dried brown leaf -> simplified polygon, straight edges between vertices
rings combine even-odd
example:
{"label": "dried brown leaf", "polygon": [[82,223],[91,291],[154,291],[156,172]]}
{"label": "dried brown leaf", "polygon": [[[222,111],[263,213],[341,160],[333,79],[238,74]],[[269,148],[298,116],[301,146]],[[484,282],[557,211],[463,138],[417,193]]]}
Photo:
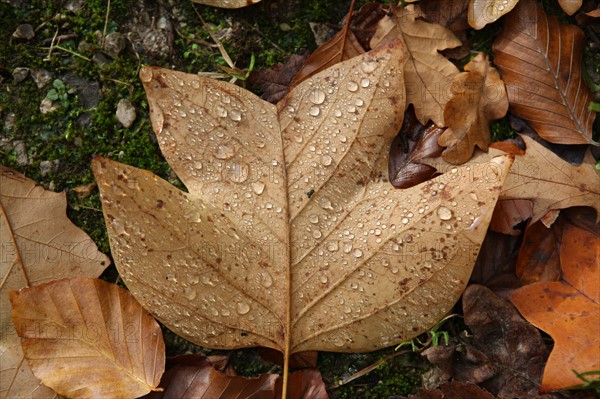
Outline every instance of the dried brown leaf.
{"label": "dried brown leaf", "polygon": [[511,11],[517,4],[520,0],[471,0],[468,12],[468,21],[471,27],[478,30],[481,29],[488,24],[494,22],[504,15]]}
{"label": "dried brown leaf", "polygon": [[560,221],[554,224],[549,229],[540,222],[535,223],[527,228],[517,262],[515,273],[520,280],[525,284],[541,281],[556,281],[560,276],[560,244],[564,222]]}
{"label": "dried brown leaf", "polygon": [[276,103],[284,97],[288,90],[292,80],[296,74],[307,60],[307,56],[293,55],[283,64],[277,64],[268,69],[259,70],[251,74],[249,81],[251,85],[261,93],[261,98],[269,102]]}
{"label": "dried brown leaf", "polygon": [[532,201],[528,199],[503,199],[498,201],[489,227],[494,231],[505,234],[513,235],[517,235],[521,234],[521,230],[514,229],[516,226],[532,217],[534,205]]}
{"label": "dried brown leaf", "polygon": [[441,156],[446,161],[453,164],[462,164],[469,160],[473,154],[476,146],[485,151],[491,140],[489,128],[489,122],[504,117],[508,109],[508,101],[504,84],[484,53],[480,53],[464,67],[465,71],[455,76],[451,87],[452,97],[445,105],[444,118],[447,128],[437,141],[441,146],[446,147]]}
{"label": "dried brown leaf", "polygon": [[[439,175],[436,169],[426,164],[419,162],[423,159],[436,157],[441,154],[443,148],[438,145],[438,139],[445,129],[439,128],[430,122],[426,127],[421,125],[417,132],[416,137],[412,137],[403,129],[393,141],[390,153],[389,171],[394,187],[403,189],[412,187]],[[408,148],[404,147],[408,144]]]}
{"label": "dried brown leaf", "polygon": [[210,6],[222,8],[226,8],[233,9],[240,8],[255,4],[262,0],[192,0],[193,2]]}
{"label": "dried brown leaf", "polygon": [[566,144],[598,144],[592,140],[592,126],[596,114],[587,108],[592,99],[590,92],[583,79],[581,62],[584,37],[584,33],[574,25],[560,24],[555,17],[548,17],[540,5],[534,0],[521,0],[512,13],[506,18],[502,34],[497,37],[493,45],[494,53],[494,61],[500,70],[507,89],[510,106],[510,112],[528,121],[533,128],[542,138],[553,143]]}
{"label": "dried brown leaf", "polygon": [[[92,165],[103,197],[103,209],[118,270],[134,296],[176,333],[200,345],[219,348],[266,346],[283,352],[286,365],[290,354],[307,350],[368,351],[401,342],[433,326],[450,308],[464,288],[488,224],[502,181],[510,166],[510,158],[503,156],[469,170],[455,169],[451,183],[441,177],[406,191],[393,190],[388,182],[386,153],[403,117],[396,109],[403,104],[403,50],[398,42],[341,63],[301,83],[276,107],[233,85],[157,68],[144,68],[140,75],[148,94],[153,125],[164,155],[190,192],[180,191],[151,173],[99,157]],[[481,172],[490,168],[498,173],[484,177]]]}
{"label": "dried brown leaf", "polygon": [[[459,46],[461,43],[451,31],[438,24],[433,24],[417,19],[420,15],[413,5],[402,8],[393,8],[393,14],[380,20],[378,29],[371,41],[371,48],[375,48],[385,42],[393,40],[401,40],[407,49],[407,61],[405,65],[406,105],[413,103],[417,117],[421,124],[426,124],[430,119],[438,126],[444,126],[444,107],[449,98],[448,90],[454,76],[459,72],[455,65],[437,51]],[[404,112],[403,108],[398,112]]]}
{"label": "dried brown leaf", "polygon": [[0,165],[0,246],[2,253],[0,264],[2,272],[0,288],[0,352],[2,356],[0,371],[0,398],[27,398],[33,396],[37,399],[55,398],[56,394],[40,382],[33,374],[24,359],[19,337],[13,327],[8,292],[59,278],[81,276],[98,277],[109,263],[108,258],[98,251],[93,241],[81,230],[69,221],[66,215],[66,195],[45,190],[23,175],[9,168]]}
{"label": "dried brown leaf", "polygon": [[375,33],[377,28],[378,22],[386,15],[385,4],[377,2],[365,3],[359,10],[353,12],[350,22],[350,28],[354,35],[365,51],[371,50],[370,41]]}
{"label": "dried brown leaf", "polygon": [[305,62],[303,66],[293,78],[290,87],[295,87],[303,81],[320,72],[334,65],[343,61],[348,60],[366,52],[360,43],[349,26],[349,20],[347,20],[344,28],[337,33],[329,40],[316,49]]}
{"label": "dried brown leaf", "polygon": [[133,398],[143,395],[156,388],[164,370],[165,348],[160,327],[156,321],[148,315],[126,290],[101,280],[80,277],[69,279],[62,279],[11,292],[10,299],[13,307],[12,318],[28,363],[36,376],[45,384],[60,394],[70,398]]}

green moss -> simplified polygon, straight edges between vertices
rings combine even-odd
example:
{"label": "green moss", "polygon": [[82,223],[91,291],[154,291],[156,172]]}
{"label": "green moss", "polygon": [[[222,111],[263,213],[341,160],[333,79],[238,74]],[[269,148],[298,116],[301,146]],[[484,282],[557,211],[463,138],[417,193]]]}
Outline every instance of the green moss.
{"label": "green moss", "polygon": [[[417,354],[407,353],[393,358],[383,363],[378,367],[367,374],[336,389],[332,390],[332,398],[339,399],[351,399],[359,397],[367,399],[375,399],[386,398],[401,395],[408,395],[414,392],[421,384],[420,375],[427,367],[425,363]],[[389,354],[389,350],[384,350],[369,354],[355,354],[351,355],[337,354],[319,354],[319,368],[324,375],[324,379],[330,378],[327,371],[332,370],[342,371],[343,375],[335,375],[329,384],[335,386],[342,378],[346,378],[372,364],[384,356]]]}
{"label": "green moss", "polygon": [[495,121],[490,124],[491,142],[502,141],[515,136],[515,131],[511,127],[507,117],[506,117],[499,120]]}

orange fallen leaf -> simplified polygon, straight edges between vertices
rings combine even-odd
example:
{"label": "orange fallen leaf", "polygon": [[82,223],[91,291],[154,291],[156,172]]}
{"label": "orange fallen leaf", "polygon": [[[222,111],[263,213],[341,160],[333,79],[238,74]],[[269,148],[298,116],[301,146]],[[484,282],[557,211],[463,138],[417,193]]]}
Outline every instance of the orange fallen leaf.
{"label": "orange fallen leaf", "polygon": [[485,151],[491,140],[489,128],[489,122],[505,117],[508,107],[508,101],[504,84],[484,53],[480,53],[463,68],[468,72],[459,73],[454,77],[451,89],[452,97],[446,104],[444,110],[444,120],[448,128],[443,132],[438,141],[440,146],[446,147],[441,156],[446,161],[453,164],[462,164],[469,160],[473,154],[476,146]]}
{"label": "orange fallen leaf", "polygon": [[600,252],[600,237],[586,230],[568,224],[564,230],[560,253],[562,276],[560,281],[534,283],[513,291],[509,295],[510,299],[524,317],[534,325],[551,335],[555,342],[554,348],[551,353],[544,371],[541,387],[543,391],[555,390],[580,385],[581,381],[572,370],[580,373],[600,369],[600,263],[598,259]]}
{"label": "orange fallen leaf", "polygon": [[508,92],[510,112],[526,120],[540,136],[549,142],[563,144],[597,144],[592,138],[592,127],[596,113],[587,109],[592,97],[583,77],[581,64],[584,38],[584,32],[574,25],[560,24],[555,17],[548,17],[541,6],[534,0],[521,0],[514,10],[506,17],[502,34],[497,37],[493,44],[494,60],[500,71]]}
{"label": "orange fallen leaf", "polygon": [[12,318],[28,363],[34,373],[45,384],[60,394],[70,398],[134,398],[145,394],[157,387],[164,369],[165,348],[160,327],[156,321],[142,309],[129,292],[113,284],[101,280],[81,278],[62,279],[11,292],[10,299],[13,307]]}
{"label": "orange fallen leaf", "polygon": [[444,126],[444,107],[449,98],[449,91],[453,77],[459,72],[455,65],[437,51],[456,47],[462,44],[450,30],[440,25],[428,23],[419,19],[421,13],[415,9],[413,5],[402,8],[394,7],[391,14],[381,19],[377,30],[371,41],[371,48],[375,48],[385,42],[393,40],[401,40],[407,50],[407,60],[405,67],[406,105],[413,103],[417,118],[423,126],[430,120],[440,127]]}
{"label": "orange fallen leaf", "polygon": [[67,202],[65,193],[57,193],[43,189],[32,180],[9,168],[0,165],[0,264],[2,272],[0,287],[0,324],[1,328],[0,343],[1,364],[0,371],[0,390],[2,398],[34,397],[39,398],[55,398],[56,394],[52,390],[45,386],[34,376],[24,358],[21,344],[12,324],[9,292],[60,278],[80,276],[98,277],[109,264],[109,258],[99,252],[91,238],[69,220],[66,215]]}

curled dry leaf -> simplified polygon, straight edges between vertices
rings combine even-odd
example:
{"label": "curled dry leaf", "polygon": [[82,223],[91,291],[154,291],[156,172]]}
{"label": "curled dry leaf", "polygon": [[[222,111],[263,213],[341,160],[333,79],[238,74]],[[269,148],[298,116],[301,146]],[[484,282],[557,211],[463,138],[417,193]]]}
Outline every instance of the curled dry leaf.
{"label": "curled dry leaf", "polygon": [[574,25],[560,24],[555,17],[548,17],[536,0],[521,0],[513,12],[506,17],[502,34],[497,37],[493,45],[494,53],[494,61],[500,70],[507,89],[510,106],[510,112],[528,121],[538,134],[549,142],[563,144],[597,144],[592,138],[592,127],[596,114],[587,108],[593,98],[583,79],[581,62],[584,36],[583,32]]}
{"label": "curled dry leaf", "polygon": [[390,153],[389,171],[392,184],[397,188],[408,188],[414,186],[430,179],[440,174],[435,168],[421,162],[422,159],[433,157],[438,157],[444,149],[438,145],[438,138],[443,132],[445,128],[440,128],[431,123],[426,126],[419,125],[415,131],[416,135],[412,135],[403,129],[393,141]]}
{"label": "curled dry leaf", "polygon": [[99,280],[80,277],[71,279],[62,279],[11,292],[10,299],[13,307],[12,318],[28,363],[36,376],[45,384],[60,394],[70,398],[136,398],[157,387],[164,369],[165,348],[160,327],[152,317],[148,315],[129,293],[116,285]]}
{"label": "curled dry leaf", "polygon": [[543,391],[555,390],[582,384],[580,380],[571,370],[581,373],[600,369],[600,264],[597,257],[600,252],[600,236],[567,223],[564,229],[560,250],[560,258],[562,277],[561,281],[533,283],[511,292],[509,296],[511,300],[525,318],[537,327],[548,333],[554,340],[555,344],[545,368],[541,387]]}
{"label": "curled dry leaf", "polygon": [[20,341],[12,325],[8,292],[63,277],[85,276],[98,277],[109,263],[108,258],[98,251],[93,241],[67,218],[66,213],[67,204],[65,193],[57,193],[45,190],[34,182],[18,172],[0,165],[0,246],[2,253],[0,260],[0,268],[2,272],[0,288],[0,351],[2,358],[2,364],[0,368],[0,397],[13,399],[33,396],[40,399],[55,398],[56,394],[40,382],[33,374],[24,359]]}
{"label": "curled dry leaf", "polygon": [[255,4],[262,0],[192,0],[193,2],[210,6],[222,8],[226,8],[233,9],[240,8]]}
{"label": "curled dry leaf", "polygon": [[[386,153],[402,122],[403,86],[403,49],[398,42],[341,63],[306,80],[288,94],[277,107],[236,86],[188,74],[156,68],[143,68],[140,75],[148,94],[153,126],[163,153],[190,192],[182,192],[151,173],[102,158],[94,159],[93,167],[103,199],[103,209],[117,268],[134,296],[174,332],[200,345],[218,348],[265,346],[284,352],[285,373],[290,353],[312,350],[360,352],[400,343],[432,327],[452,306],[466,284],[504,178],[512,160],[504,155],[470,170],[456,168],[453,172],[406,191],[395,191],[388,182]],[[483,176],[486,168],[497,172]]]}
{"label": "curled dry leaf", "polygon": [[441,156],[446,161],[453,164],[462,164],[469,160],[473,154],[476,146],[485,151],[491,140],[489,128],[489,122],[504,117],[508,109],[508,101],[504,84],[484,53],[480,53],[463,68],[468,72],[460,73],[454,77],[451,89],[452,97],[445,105],[444,114],[444,119],[448,128],[443,132],[438,141],[441,146],[446,147]]}
{"label": "curled dry leaf", "polygon": [[[413,104],[417,117],[421,124],[426,124],[430,119],[438,126],[444,126],[444,107],[449,98],[449,90],[453,77],[459,72],[455,65],[437,51],[459,46],[461,43],[451,31],[440,25],[428,23],[417,18],[422,15],[411,5],[403,8],[394,8],[392,14],[381,19],[377,30],[371,42],[371,48],[375,48],[385,42],[393,40],[401,40],[407,49],[407,60],[405,67],[406,104]],[[399,112],[405,112],[403,107]]]}
{"label": "curled dry leaf", "polygon": [[477,30],[481,29],[488,24],[494,22],[500,18],[500,17],[509,12],[516,6],[519,0],[471,0],[469,5],[468,16],[468,21],[470,26]]}

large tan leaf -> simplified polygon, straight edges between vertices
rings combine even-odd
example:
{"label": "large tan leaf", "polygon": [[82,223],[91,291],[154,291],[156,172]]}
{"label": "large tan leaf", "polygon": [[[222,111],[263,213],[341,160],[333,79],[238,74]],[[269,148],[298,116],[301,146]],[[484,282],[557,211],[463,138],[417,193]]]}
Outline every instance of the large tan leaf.
{"label": "large tan leaf", "polygon": [[560,24],[556,18],[547,16],[536,0],[522,0],[506,18],[502,34],[497,37],[493,45],[494,53],[494,61],[500,70],[507,89],[511,112],[528,121],[538,134],[547,141],[563,144],[598,144],[592,140],[592,126],[596,113],[587,109],[592,98],[583,78],[581,63],[584,35],[580,29],[573,25]]}
{"label": "large tan leaf", "polygon": [[502,16],[510,11],[515,7],[519,0],[471,0],[468,11],[468,21],[470,26],[478,30],[481,29],[488,24],[494,22]]}
{"label": "large tan leaf", "polygon": [[425,124],[430,120],[440,127],[444,126],[444,107],[450,96],[449,91],[453,77],[459,72],[455,65],[437,51],[459,46],[461,43],[451,31],[440,25],[430,23],[417,19],[420,15],[412,5],[402,8],[394,8],[393,14],[380,20],[378,29],[371,41],[371,48],[375,48],[385,42],[392,40],[401,40],[407,49],[408,54],[405,69],[406,103],[414,105],[416,115],[421,124]]}
{"label": "large tan leaf", "polygon": [[0,398],[55,398],[56,394],[42,384],[32,373],[24,359],[19,338],[14,329],[11,319],[11,309],[8,292],[63,277],[83,276],[98,277],[109,263],[108,258],[98,251],[93,241],[81,230],[69,221],[66,215],[66,193],[57,193],[45,190],[18,172],[0,165],[0,279],[0,332]]}
{"label": "large tan leaf", "polygon": [[442,146],[447,147],[441,155],[444,160],[453,164],[461,164],[469,160],[473,154],[476,146],[486,151],[491,140],[489,128],[490,121],[504,117],[508,109],[508,101],[504,84],[484,53],[480,53],[464,67],[465,72],[455,75],[452,86],[452,97],[446,104],[444,112],[445,123],[448,127],[439,138],[438,143]]}
{"label": "large tan leaf", "polygon": [[235,9],[236,8],[240,8],[244,7],[260,2],[260,0],[191,0],[194,2],[215,7]]}
{"label": "large tan leaf", "polygon": [[341,63],[306,80],[288,94],[277,107],[236,86],[188,74],[155,68],[144,68],[140,75],[147,91],[153,125],[164,155],[190,192],[182,192],[151,173],[99,157],[92,164],[102,194],[103,208],[117,267],[134,296],[172,330],[199,345],[220,348],[264,346],[284,351],[285,367],[290,353],[311,350],[346,351],[369,351],[400,342],[433,326],[453,305],[466,284],[504,178],[510,166],[510,159],[503,156],[469,170],[456,168],[450,174],[401,192],[392,189],[387,173],[387,152],[403,116],[396,111],[403,102],[403,48],[397,43]]}
{"label": "large tan leaf", "polygon": [[164,369],[165,357],[165,347],[159,325],[126,290],[101,280],[80,277],[69,279],[62,279],[11,292],[10,298],[13,306],[12,317],[28,363],[33,371],[44,383],[62,395],[71,398],[136,398],[157,387]]}

